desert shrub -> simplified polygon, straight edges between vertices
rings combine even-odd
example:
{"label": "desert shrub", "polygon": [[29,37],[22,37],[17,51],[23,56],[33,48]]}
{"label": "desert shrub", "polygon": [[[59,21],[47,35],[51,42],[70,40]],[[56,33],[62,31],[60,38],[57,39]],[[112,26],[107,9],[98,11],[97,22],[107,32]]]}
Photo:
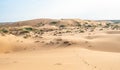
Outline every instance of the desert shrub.
{"label": "desert shrub", "polygon": [[76,26],[80,27],[83,26],[79,23],[77,23]]}
{"label": "desert shrub", "polygon": [[112,24],[110,23],[106,23],[107,26],[110,26]]}
{"label": "desert shrub", "polygon": [[71,31],[67,30],[66,33],[71,33]]}
{"label": "desert shrub", "polygon": [[65,25],[61,25],[58,27],[63,28],[65,27]]}
{"label": "desert shrub", "polygon": [[115,29],[119,29],[120,27],[117,25],[115,25],[111,28],[114,30]]}
{"label": "desert shrub", "polygon": [[4,33],[8,33],[9,31],[6,29],[4,28],[0,30],[0,32]]}
{"label": "desert shrub", "polygon": [[24,28],[19,30],[18,33],[20,35],[22,35],[28,33],[34,29],[30,27],[26,27]]}
{"label": "desert shrub", "polygon": [[100,31],[104,29],[102,28],[98,30],[100,30]]}
{"label": "desert shrub", "polygon": [[27,37],[28,36],[24,36],[22,37],[26,39]]}
{"label": "desert shrub", "polygon": [[85,26],[87,27],[91,27],[93,26],[89,24],[87,25]]}
{"label": "desert shrub", "polygon": [[27,34],[26,34],[22,37],[26,39],[27,38],[31,37],[31,35]]}
{"label": "desert shrub", "polygon": [[80,33],[84,33],[86,31],[82,30],[79,30]]}
{"label": "desert shrub", "polygon": [[97,26],[102,26],[102,24],[98,24]]}
{"label": "desert shrub", "polygon": [[28,31],[32,31],[34,29],[30,27],[25,27],[27,28],[23,28]]}
{"label": "desert shrub", "polygon": [[41,22],[39,23],[37,23],[36,27],[37,25],[37,27],[46,25]]}
{"label": "desert shrub", "polygon": [[90,24],[87,22],[86,21],[83,25],[83,26],[90,27],[92,26],[91,22]]}
{"label": "desert shrub", "polygon": [[33,41],[36,43],[40,42],[38,39],[37,41]]}
{"label": "desert shrub", "polygon": [[62,41],[62,39],[60,38],[54,40],[58,41]]}
{"label": "desert shrub", "polygon": [[20,35],[25,34],[30,32],[26,30],[25,30],[23,30],[19,32]]}
{"label": "desert shrub", "polygon": [[42,29],[38,30],[35,30],[34,33],[36,34],[40,34],[40,35],[44,34],[44,30]]}
{"label": "desert shrub", "polygon": [[64,41],[63,44],[67,46],[72,45],[72,43],[68,41]]}
{"label": "desert shrub", "polygon": [[54,25],[58,23],[57,21],[54,21],[50,22],[50,25]]}
{"label": "desert shrub", "polygon": [[105,23],[107,24],[103,27],[105,28],[109,28],[111,25],[111,23]]}
{"label": "desert shrub", "polygon": [[88,22],[86,22],[83,24],[88,24]]}
{"label": "desert shrub", "polygon": [[42,29],[38,30],[41,32],[44,32],[44,30]]}

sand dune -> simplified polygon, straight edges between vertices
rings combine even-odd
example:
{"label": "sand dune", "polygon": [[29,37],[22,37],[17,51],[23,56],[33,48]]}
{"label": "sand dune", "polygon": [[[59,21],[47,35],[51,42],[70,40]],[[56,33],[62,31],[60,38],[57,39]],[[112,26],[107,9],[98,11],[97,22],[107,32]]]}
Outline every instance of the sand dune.
{"label": "sand dune", "polygon": [[101,51],[110,52],[120,52],[120,46],[119,48],[120,44],[119,42],[120,40],[120,36],[118,35],[112,35],[106,34],[108,35],[101,35],[103,36],[98,35],[94,36],[89,36],[92,38],[88,40],[91,40],[89,41],[90,43],[89,42],[90,48],[89,49],[97,50]]}
{"label": "sand dune", "polygon": [[64,70],[68,69],[69,70],[112,70],[116,69],[114,70],[119,70],[120,60],[119,62],[120,56],[120,54],[119,53],[105,52],[92,51],[84,49],[78,48],[63,48],[65,49],[58,48],[60,49],[47,50],[42,51],[26,52],[18,53],[3,55],[1,53],[0,68],[3,70],[19,70],[23,69],[30,70],[36,69],[34,70],[62,70],[60,69]]}
{"label": "sand dune", "polygon": [[120,31],[108,31],[105,33],[110,34],[120,34]]}
{"label": "sand dune", "polygon": [[[37,20],[22,21],[0,27],[0,70],[120,70],[120,35],[119,26],[116,27],[116,24],[106,24],[106,22],[100,22],[87,20],[73,19],[62,19],[58,20],[54,19],[35,19]],[[40,23],[40,26],[38,26],[38,23]],[[43,24],[45,25],[41,25],[41,23]]]}

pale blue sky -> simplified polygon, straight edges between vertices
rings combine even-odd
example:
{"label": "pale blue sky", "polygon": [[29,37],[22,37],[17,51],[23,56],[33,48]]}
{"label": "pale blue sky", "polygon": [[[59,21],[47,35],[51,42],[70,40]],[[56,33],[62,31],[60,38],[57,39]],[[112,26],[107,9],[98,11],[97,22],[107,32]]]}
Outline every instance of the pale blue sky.
{"label": "pale blue sky", "polygon": [[120,1],[118,0],[0,0],[0,22],[11,22],[25,20],[40,18],[73,18],[90,19],[120,19]]}

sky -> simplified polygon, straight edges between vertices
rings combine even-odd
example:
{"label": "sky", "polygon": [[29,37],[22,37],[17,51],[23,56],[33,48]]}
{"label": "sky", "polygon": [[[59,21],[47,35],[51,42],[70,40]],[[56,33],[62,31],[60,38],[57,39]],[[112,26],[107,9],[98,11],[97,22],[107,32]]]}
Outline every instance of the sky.
{"label": "sky", "polygon": [[34,19],[45,18],[51,18],[55,19],[68,18],[78,18],[83,19],[100,20],[116,19],[119,20],[120,18],[120,0],[0,0],[0,22],[12,22],[26,20]]}

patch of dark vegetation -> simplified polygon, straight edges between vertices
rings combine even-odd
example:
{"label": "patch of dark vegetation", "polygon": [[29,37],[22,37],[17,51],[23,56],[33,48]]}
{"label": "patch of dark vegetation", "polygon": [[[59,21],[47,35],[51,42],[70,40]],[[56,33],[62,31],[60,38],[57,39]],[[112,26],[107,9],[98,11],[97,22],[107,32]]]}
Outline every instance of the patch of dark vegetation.
{"label": "patch of dark vegetation", "polygon": [[63,41],[63,45],[68,46],[72,45],[72,43],[68,41]]}
{"label": "patch of dark vegetation", "polygon": [[37,23],[37,25],[34,26],[39,27],[46,25],[41,22],[39,23]]}
{"label": "patch of dark vegetation", "polygon": [[53,21],[48,24],[52,25],[55,25],[59,22],[57,21]]}
{"label": "patch of dark vegetation", "polygon": [[64,28],[66,26],[64,25],[60,25],[59,28]]}
{"label": "patch of dark vegetation", "polygon": [[27,28],[23,28],[28,31],[32,31],[34,29],[30,27],[25,27]]}
{"label": "patch of dark vegetation", "polygon": [[4,33],[8,33],[9,32],[8,29],[4,28],[3,27],[0,31],[0,32]]}

